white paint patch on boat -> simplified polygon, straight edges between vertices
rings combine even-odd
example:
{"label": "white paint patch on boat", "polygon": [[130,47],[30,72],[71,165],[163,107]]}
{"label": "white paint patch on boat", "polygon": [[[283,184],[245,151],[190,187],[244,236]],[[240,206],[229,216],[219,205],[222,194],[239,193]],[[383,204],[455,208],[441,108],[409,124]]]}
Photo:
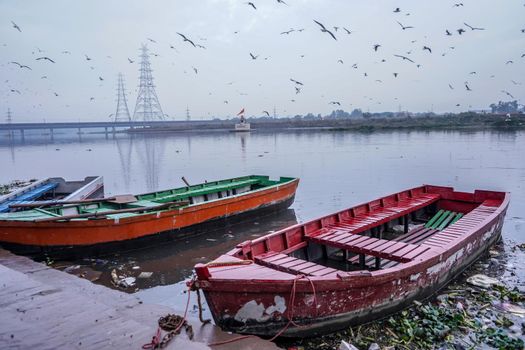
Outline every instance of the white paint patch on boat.
{"label": "white paint patch on boat", "polygon": [[263,321],[263,316],[265,309],[264,305],[262,303],[258,304],[255,300],[252,300],[243,305],[243,306],[236,314],[234,318],[238,321],[243,322],[243,323],[250,319],[259,321]]}
{"label": "white paint patch on boat", "polygon": [[287,308],[286,305],[285,300],[283,297],[276,295],[274,298],[274,304],[269,306],[266,309],[263,303],[258,303],[254,300],[252,300],[243,305],[236,314],[234,318],[238,321],[244,323],[249,320],[254,320],[258,322],[264,322],[270,319],[273,314],[276,313],[283,314]]}
{"label": "white paint patch on boat", "polygon": [[492,235],[495,231],[496,225],[493,225],[482,237],[482,241],[485,241],[491,238]]}
{"label": "white paint patch on boat", "polygon": [[456,252],[450,256],[447,260],[439,263],[427,269],[427,273],[428,275],[432,275],[440,272],[444,269],[448,269],[450,267],[463,255],[464,249],[463,247]]}
{"label": "white paint patch on boat", "polygon": [[282,315],[286,309],[285,300],[283,297],[276,295],[274,298],[274,302],[275,304],[268,307],[265,311],[266,314],[271,315],[275,312],[281,313]]}
{"label": "white paint patch on boat", "polygon": [[412,274],[410,277],[410,281],[417,281],[421,274],[422,273],[418,273],[416,274]]}

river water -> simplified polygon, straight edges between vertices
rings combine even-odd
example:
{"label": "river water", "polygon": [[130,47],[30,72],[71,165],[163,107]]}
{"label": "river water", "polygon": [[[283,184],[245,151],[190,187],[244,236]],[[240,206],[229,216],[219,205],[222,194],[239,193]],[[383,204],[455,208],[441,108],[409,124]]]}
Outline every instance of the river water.
{"label": "river water", "polygon": [[525,132],[460,132],[456,131],[363,133],[317,130],[297,130],[278,132],[254,132],[248,135],[224,132],[135,135],[72,134],[34,135],[13,142],[0,135],[0,184],[13,180],[59,176],[69,179],[79,179],[89,175],[104,175],[106,194],[137,193],[182,186],[181,176],[194,183],[251,174],[297,177],[301,179],[295,202],[290,209],[278,215],[220,228],[208,235],[151,248],[96,259],[71,262],[65,265],[56,264],[58,269],[69,265],[68,271],[86,276],[110,287],[110,271],[115,268],[120,274],[137,277],[140,272],[152,272],[151,277],[138,279],[128,292],[136,291],[146,301],[166,304],[180,310],[185,303],[184,280],[190,276],[193,265],[198,262],[205,262],[230,249],[237,243],[295,223],[304,221],[394,192],[426,183],[450,186],[463,191],[486,189],[512,192],[512,197],[503,231],[505,250],[509,256],[501,273],[507,282],[524,289],[523,271],[516,269],[524,255],[513,246],[524,242],[525,226]]}

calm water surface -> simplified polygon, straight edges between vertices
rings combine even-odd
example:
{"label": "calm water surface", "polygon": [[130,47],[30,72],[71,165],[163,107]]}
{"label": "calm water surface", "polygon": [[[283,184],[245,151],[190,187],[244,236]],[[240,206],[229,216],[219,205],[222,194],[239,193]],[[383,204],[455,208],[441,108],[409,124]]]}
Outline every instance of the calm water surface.
{"label": "calm water surface", "polygon": [[[452,186],[459,190],[489,189],[513,192],[504,228],[505,248],[509,253],[515,244],[524,242],[525,212],[525,132],[396,132],[367,134],[321,131],[297,131],[276,133],[256,132],[245,135],[213,132],[209,133],[138,135],[119,134],[115,137],[100,135],[55,134],[52,141],[48,135],[38,135],[11,143],[0,135],[0,184],[11,180],[60,176],[70,179],[78,179],[90,175],[104,175],[106,194],[137,193],[182,186],[181,175],[193,183],[252,174],[266,174],[272,177],[295,176],[301,179],[295,202],[290,209],[275,217],[268,217],[220,229],[206,236],[149,249],[124,253],[91,261],[73,262],[98,278],[99,283],[109,284],[109,272],[114,268],[128,276],[136,276],[142,271],[154,272],[151,278],[137,280],[137,287],[145,300],[165,303],[178,308],[181,303],[182,281],[189,276],[194,263],[207,261],[230,249],[238,242],[258,236],[294,223],[307,220],[397,191],[425,183]],[[524,256],[516,251],[508,260],[509,270],[514,268]],[[508,272],[501,273],[508,273],[508,282],[523,287],[523,278],[520,273],[513,276]]]}

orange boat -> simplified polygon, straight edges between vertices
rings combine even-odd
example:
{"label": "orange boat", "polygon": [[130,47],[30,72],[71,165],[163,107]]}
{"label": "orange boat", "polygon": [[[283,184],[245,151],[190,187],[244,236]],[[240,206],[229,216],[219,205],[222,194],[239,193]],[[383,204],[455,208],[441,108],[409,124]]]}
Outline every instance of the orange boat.
{"label": "orange boat", "polygon": [[239,219],[247,215],[260,215],[286,208],[293,203],[299,178],[282,177],[278,180],[270,180],[268,176],[247,176],[133,196],[127,195],[101,199],[74,201],[55,201],[33,204],[20,204],[13,207],[20,211],[0,214],[0,245],[15,252],[40,256],[44,254],[57,258],[101,253],[142,247],[153,242],[171,240],[189,235],[201,234],[227,220]]}

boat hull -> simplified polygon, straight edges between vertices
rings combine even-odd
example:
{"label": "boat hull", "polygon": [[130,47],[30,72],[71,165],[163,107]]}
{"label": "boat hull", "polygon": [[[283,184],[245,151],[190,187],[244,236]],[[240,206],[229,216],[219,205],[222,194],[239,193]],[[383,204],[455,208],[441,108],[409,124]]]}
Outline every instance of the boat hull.
{"label": "boat hull", "polygon": [[127,219],[114,220],[107,219],[63,222],[26,222],[0,221],[0,244],[6,248],[18,253],[34,255],[50,255],[57,258],[108,253],[112,251],[139,248],[159,242],[173,240],[204,233],[220,225],[285,209],[293,203],[298,179],[285,184],[241,195],[236,198],[227,198],[178,209],[168,210]]}
{"label": "boat hull", "polygon": [[[490,218],[476,226],[472,226],[470,232],[465,232],[465,237],[455,242],[452,247],[420,261],[415,261],[372,273],[350,274],[348,278],[326,279],[315,277],[306,278],[299,275],[293,280],[283,278],[274,280],[266,276],[256,277],[257,273],[253,273],[253,277],[242,282],[225,279],[199,278],[197,282],[204,292],[215,322],[224,330],[245,334],[254,334],[262,336],[273,336],[283,330],[289,321],[290,311],[295,324],[300,326],[291,325],[280,335],[287,337],[309,337],[338,330],[353,325],[360,324],[384,317],[408,306],[415,300],[422,300],[433,295],[478,259],[496,242],[501,238],[501,232],[508,203],[508,197]],[[292,294],[295,301],[291,306]],[[295,293],[291,292],[295,283]]]}

